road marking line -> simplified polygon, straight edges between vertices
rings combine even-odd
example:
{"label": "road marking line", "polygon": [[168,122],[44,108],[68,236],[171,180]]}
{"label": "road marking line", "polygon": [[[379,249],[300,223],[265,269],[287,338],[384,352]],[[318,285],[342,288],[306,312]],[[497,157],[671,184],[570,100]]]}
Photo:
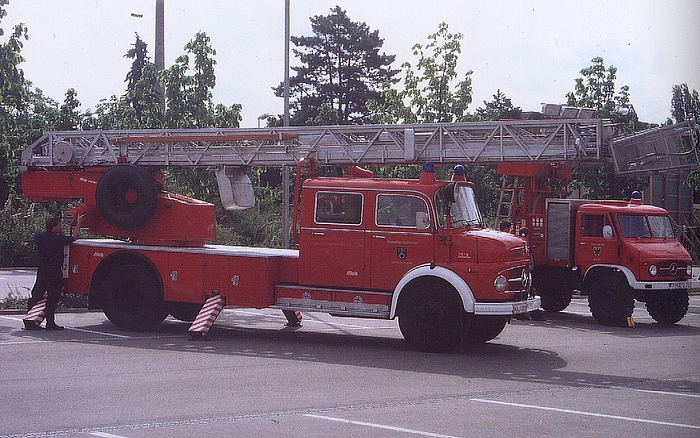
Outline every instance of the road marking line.
{"label": "road marking line", "polygon": [[311,414],[306,414],[303,416],[320,419],[339,422],[347,424],[359,425],[398,432],[402,432],[425,436],[441,438],[460,438],[453,436],[433,433],[409,429],[372,423],[344,419],[340,418]]}
{"label": "road marking line", "polygon": [[[77,328],[71,327],[66,327],[67,330],[71,330],[75,331],[101,335],[106,336],[121,338],[129,339],[133,338],[132,336],[122,335],[96,331]],[[21,322],[24,319],[19,318],[0,315],[0,318],[12,320]]]}
{"label": "road marking line", "polygon": [[656,394],[667,395],[687,397],[696,398],[700,398],[700,394],[691,394],[676,392],[653,390],[638,389],[625,387],[610,387],[615,389],[640,392]]}
{"label": "road marking line", "polygon": [[692,429],[700,429],[700,426],[693,425],[652,420],[621,416],[574,410],[533,405],[522,404],[475,398],[471,398],[470,401],[485,403],[496,404],[508,406],[543,410],[564,413],[602,418],[616,419],[621,420],[660,425],[664,425]]}
{"label": "road marking line", "polygon": [[132,336],[122,335],[104,332],[94,331],[92,330],[82,329],[71,327],[66,327],[66,329],[81,332],[106,336],[114,337],[119,338],[130,339],[134,338]]}
{"label": "road marking line", "polygon": [[94,432],[89,434],[92,435],[104,438],[127,438],[122,436],[121,436],[103,432]]}

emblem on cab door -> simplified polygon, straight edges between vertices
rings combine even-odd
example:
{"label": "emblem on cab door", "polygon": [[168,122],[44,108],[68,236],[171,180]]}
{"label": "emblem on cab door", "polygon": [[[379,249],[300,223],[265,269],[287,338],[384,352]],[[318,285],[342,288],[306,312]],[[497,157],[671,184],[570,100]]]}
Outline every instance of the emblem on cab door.
{"label": "emblem on cab door", "polygon": [[397,247],[397,255],[398,259],[402,260],[406,258],[407,256],[407,247]]}

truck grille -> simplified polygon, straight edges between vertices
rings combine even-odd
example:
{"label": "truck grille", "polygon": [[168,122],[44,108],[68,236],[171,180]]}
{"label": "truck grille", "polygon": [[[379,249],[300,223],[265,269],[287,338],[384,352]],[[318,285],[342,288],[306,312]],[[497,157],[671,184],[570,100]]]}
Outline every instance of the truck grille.
{"label": "truck grille", "polygon": [[686,276],[686,271],[687,263],[683,262],[675,261],[664,261],[656,264],[658,269],[658,273],[655,279],[663,278],[674,279],[685,279],[687,275]]}

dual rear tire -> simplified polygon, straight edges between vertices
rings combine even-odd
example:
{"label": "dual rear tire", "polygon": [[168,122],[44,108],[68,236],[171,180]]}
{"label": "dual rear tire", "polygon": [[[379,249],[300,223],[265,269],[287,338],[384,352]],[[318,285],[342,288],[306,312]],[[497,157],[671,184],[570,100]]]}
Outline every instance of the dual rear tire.
{"label": "dual rear tire", "polygon": [[117,326],[123,329],[133,331],[146,331],[152,329],[159,324],[170,314],[177,319],[185,321],[193,321],[202,307],[202,303],[169,302],[164,300],[164,289],[160,274],[155,266],[148,258],[139,253],[131,251],[120,251],[110,255],[103,260],[93,274],[91,288],[91,296],[95,298],[109,320]]}

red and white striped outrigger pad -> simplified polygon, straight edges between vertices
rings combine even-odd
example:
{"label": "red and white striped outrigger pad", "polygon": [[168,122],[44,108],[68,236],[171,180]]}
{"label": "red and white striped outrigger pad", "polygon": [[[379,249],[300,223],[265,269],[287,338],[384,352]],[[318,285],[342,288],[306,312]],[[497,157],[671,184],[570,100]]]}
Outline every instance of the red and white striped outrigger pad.
{"label": "red and white striped outrigger pad", "polygon": [[38,302],[28,311],[26,315],[23,319],[25,321],[30,321],[34,322],[37,326],[41,324],[45,318],[45,315],[47,300],[43,299]]}
{"label": "red and white striped outrigger pad", "polygon": [[225,298],[220,295],[214,295],[207,300],[189,329],[189,334],[194,339],[206,335],[221,311],[225,304]]}

